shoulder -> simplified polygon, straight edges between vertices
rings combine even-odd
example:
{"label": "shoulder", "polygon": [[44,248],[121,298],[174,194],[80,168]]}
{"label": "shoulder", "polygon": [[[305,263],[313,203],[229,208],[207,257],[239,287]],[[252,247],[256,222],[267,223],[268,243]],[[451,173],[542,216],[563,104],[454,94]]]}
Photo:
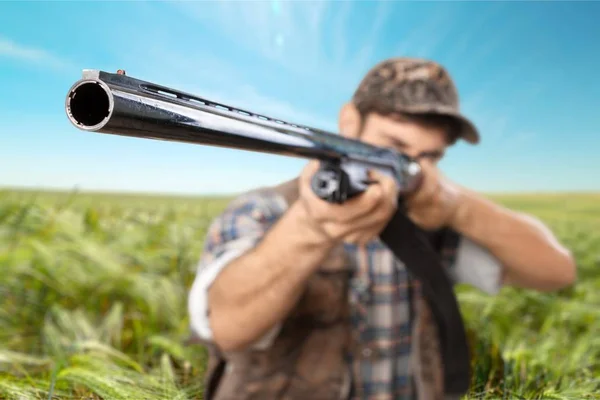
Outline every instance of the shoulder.
{"label": "shoulder", "polygon": [[211,226],[217,227],[223,224],[238,225],[246,223],[252,225],[267,225],[271,224],[283,214],[287,208],[287,204],[284,198],[278,193],[270,187],[265,187],[246,192],[239,195],[229,202],[223,211],[213,219]]}
{"label": "shoulder", "polygon": [[237,196],[227,204],[223,211],[213,218],[206,233],[203,253],[211,258],[218,257],[227,249],[233,246],[240,246],[249,241],[255,242],[260,239],[273,224],[284,214],[288,207],[284,197],[270,187],[265,187],[243,193]]}
{"label": "shoulder", "polygon": [[278,217],[286,211],[287,207],[285,199],[271,187],[264,187],[243,193],[234,198],[226,207],[223,212],[215,219],[238,216],[253,217],[259,221]]}
{"label": "shoulder", "polygon": [[297,178],[277,185],[262,187],[243,193],[230,202],[221,216],[226,216],[234,214],[252,214],[259,218],[277,217],[284,213],[292,202],[298,197]]}

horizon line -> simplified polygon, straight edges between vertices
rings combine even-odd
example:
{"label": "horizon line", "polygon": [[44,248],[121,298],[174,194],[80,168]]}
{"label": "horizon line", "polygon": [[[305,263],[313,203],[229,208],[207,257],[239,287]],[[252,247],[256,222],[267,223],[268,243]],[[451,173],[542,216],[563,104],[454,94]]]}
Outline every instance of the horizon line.
{"label": "horizon line", "polygon": [[[75,193],[91,195],[121,196],[160,197],[204,198],[233,197],[240,195],[256,188],[235,192],[200,193],[182,192],[141,191],[127,190],[110,190],[80,189],[76,187],[70,189],[64,188],[39,187],[21,186],[4,186],[0,185],[0,192],[6,191],[21,192],[33,192],[63,194]],[[559,190],[510,191],[479,191],[480,194],[494,196],[500,195],[505,196],[515,195],[520,196],[543,195],[600,195],[600,190]],[[260,187],[268,187],[272,185],[264,185]]]}

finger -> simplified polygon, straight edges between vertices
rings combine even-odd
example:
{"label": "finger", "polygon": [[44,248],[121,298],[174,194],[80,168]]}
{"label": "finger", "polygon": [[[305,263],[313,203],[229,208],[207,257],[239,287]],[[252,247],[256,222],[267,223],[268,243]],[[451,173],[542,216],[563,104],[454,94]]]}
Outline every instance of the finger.
{"label": "finger", "polygon": [[334,237],[338,239],[342,239],[347,242],[353,243],[364,242],[366,237],[370,238],[378,233],[378,228],[382,223],[381,218],[375,218],[370,215],[364,215],[350,221],[341,223],[337,222],[324,222],[323,225],[328,232]]}
{"label": "finger", "polygon": [[369,178],[377,182],[382,188],[383,194],[385,198],[393,198],[396,205],[398,199],[399,189],[397,181],[392,177],[381,172],[376,170],[369,170]]}
{"label": "finger", "polygon": [[344,242],[360,246],[367,244],[375,238],[376,234],[372,231],[363,231],[355,232],[351,234],[344,237]]}
{"label": "finger", "polygon": [[306,207],[310,210],[311,215],[320,217],[317,219],[321,222],[326,221],[334,221],[338,220],[343,211],[342,205],[326,202],[328,201],[322,199],[315,194],[312,187],[312,180],[314,176],[320,168],[321,162],[317,160],[312,160],[304,167],[299,178],[300,192],[302,199],[305,203]]}
{"label": "finger", "polygon": [[321,165],[321,161],[314,159],[313,159],[308,162],[304,168],[305,174],[310,175],[318,170]]}
{"label": "finger", "polygon": [[397,181],[391,176],[380,171],[375,169],[368,170],[368,176],[370,180],[374,181],[383,186],[392,188],[397,187]]}
{"label": "finger", "polygon": [[343,209],[336,213],[337,220],[341,223],[357,223],[357,220],[366,217],[371,217],[383,203],[383,190],[380,184],[370,184],[366,191],[355,197],[349,200],[343,205]]}
{"label": "finger", "polygon": [[302,170],[301,172],[300,179],[301,184],[310,186],[311,179],[318,170],[320,166],[320,162],[317,160],[310,160],[305,166]]}
{"label": "finger", "polygon": [[392,211],[394,211],[398,208],[399,196],[400,192],[398,182],[394,178],[384,175],[381,180],[381,184],[384,194],[383,193],[384,201],[384,207],[382,207],[382,214],[388,214]]}
{"label": "finger", "polygon": [[385,226],[380,223],[375,224],[371,224],[371,225],[344,237],[344,242],[350,243],[358,245],[365,245],[372,241],[376,239]]}
{"label": "finger", "polygon": [[346,243],[355,245],[359,245],[361,237],[361,233],[359,232],[353,232],[355,233],[349,235],[345,235],[343,238],[343,242]]}
{"label": "finger", "polygon": [[313,161],[308,163],[302,172],[301,180],[302,190],[302,196],[307,202],[307,206],[313,211],[312,214],[319,216],[319,222],[323,222],[328,221],[342,223],[349,222],[364,215],[372,215],[382,208],[382,204],[385,212],[390,207],[383,206],[390,201],[385,200],[396,185],[395,180],[390,177],[383,174],[375,174],[376,183],[369,185],[364,192],[348,200],[343,204],[330,203],[316,196],[311,185],[311,179],[317,171],[319,167],[319,162]]}
{"label": "finger", "polygon": [[341,224],[333,222],[324,222],[322,225],[330,237],[337,241],[342,240],[348,243],[357,243],[365,240],[365,236],[371,237],[374,235],[371,233],[374,229],[372,223],[366,225],[364,220],[361,225],[353,224]]}

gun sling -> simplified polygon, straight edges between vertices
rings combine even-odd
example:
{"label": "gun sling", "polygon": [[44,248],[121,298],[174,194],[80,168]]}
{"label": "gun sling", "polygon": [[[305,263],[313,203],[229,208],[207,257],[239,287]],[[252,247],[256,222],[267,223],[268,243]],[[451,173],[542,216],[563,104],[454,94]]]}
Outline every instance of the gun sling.
{"label": "gun sling", "polygon": [[442,352],[441,356],[444,367],[444,385],[446,394],[463,394],[467,392],[470,384],[470,354],[465,329],[457,300],[453,291],[453,285],[445,271],[439,258],[427,239],[424,232],[415,225],[400,207],[380,235],[382,241],[406,267],[414,277],[420,280],[424,296],[430,307],[437,324]]}

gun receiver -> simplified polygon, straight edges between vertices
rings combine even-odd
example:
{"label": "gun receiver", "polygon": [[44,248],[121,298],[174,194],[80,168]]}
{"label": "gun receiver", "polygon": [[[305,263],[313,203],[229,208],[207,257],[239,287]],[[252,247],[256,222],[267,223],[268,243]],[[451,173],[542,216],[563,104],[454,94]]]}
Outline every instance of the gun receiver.
{"label": "gun receiver", "polygon": [[[391,149],[378,147],[328,132],[286,122],[222,104],[166,87],[132,78],[120,73],[114,74],[96,70],[84,70],[83,75],[69,90],[65,105],[67,115],[71,123],[79,129],[86,131],[231,148],[259,152],[321,160],[320,170],[312,177],[311,186],[316,195],[329,202],[340,203],[364,191],[368,186],[368,169],[375,169],[394,178],[398,185],[400,197],[414,190],[420,185],[422,170],[416,161]],[[450,394],[464,394],[470,385],[470,359],[468,345],[460,310],[449,279],[438,257],[423,234],[399,208],[380,235],[381,240],[422,284],[422,291],[431,309],[438,327],[444,368],[445,393]]]}
{"label": "gun receiver", "polygon": [[143,138],[148,138],[222,147],[320,160],[322,165],[312,180],[312,188],[316,195],[327,201],[340,203],[364,191],[368,183],[367,169],[375,169],[395,178],[401,195],[412,191],[419,185],[421,169],[418,163],[408,157],[393,150],[374,146],[321,130],[298,125],[222,104],[169,88],[129,77],[123,74],[114,74],[96,70],[84,70],[83,77],[70,88],[65,105],[67,115],[72,124],[81,130]]}

